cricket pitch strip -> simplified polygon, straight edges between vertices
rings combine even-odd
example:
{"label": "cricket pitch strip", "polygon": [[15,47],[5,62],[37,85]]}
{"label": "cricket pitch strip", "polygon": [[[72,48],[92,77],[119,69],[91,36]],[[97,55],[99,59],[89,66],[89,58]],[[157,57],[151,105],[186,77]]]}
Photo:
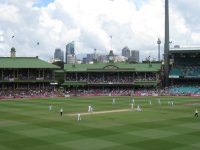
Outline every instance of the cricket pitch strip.
{"label": "cricket pitch strip", "polygon": [[[104,111],[90,112],[85,112],[79,113],[82,115],[90,115],[103,114],[111,113],[118,112],[123,112],[132,111],[135,109],[118,109],[114,110],[110,110]],[[78,114],[76,113],[72,113],[68,114],[70,116],[74,116]]]}

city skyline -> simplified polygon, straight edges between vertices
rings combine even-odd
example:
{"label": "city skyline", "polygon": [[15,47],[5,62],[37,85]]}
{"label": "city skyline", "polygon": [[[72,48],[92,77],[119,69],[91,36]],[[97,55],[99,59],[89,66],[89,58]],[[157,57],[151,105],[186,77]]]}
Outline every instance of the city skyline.
{"label": "city skyline", "polygon": [[[75,43],[75,50],[76,55],[85,55],[88,53],[92,53],[95,48],[99,54],[108,54],[111,48],[112,48],[115,54],[120,55],[122,48],[126,46],[131,49],[135,49],[140,51],[141,60],[145,59],[149,54],[153,58],[157,59],[158,51],[157,39],[160,38],[161,42],[161,55],[163,54],[164,36],[164,0],[143,0],[139,1],[135,0],[83,0],[69,0],[65,1],[61,0],[32,0],[28,1],[24,0],[19,1],[11,0],[0,0],[0,10],[1,14],[0,19],[1,23],[0,28],[0,56],[9,56],[11,47],[15,47],[17,52],[17,56],[39,56],[41,59],[48,60],[53,57],[54,50],[59,47],[64,51],[67,43],[74,41]],[[200,22],[198,21],[198,17],[200,1],[196,0],[175,0],[177,1],[169,0],[170,41],[172,41],[171,48],[175,45],[186,45],[199,46],[200,32]]]}

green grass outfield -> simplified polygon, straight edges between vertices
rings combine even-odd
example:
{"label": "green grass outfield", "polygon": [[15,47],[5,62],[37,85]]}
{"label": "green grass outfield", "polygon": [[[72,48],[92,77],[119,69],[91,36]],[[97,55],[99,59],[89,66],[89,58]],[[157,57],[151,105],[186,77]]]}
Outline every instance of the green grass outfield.
{"label": "green grass outfield", "polygon": [[[135,103],[141,106],[142,110],[143,111],[139,112],[130,109],[131,97],[115,97],[116,101],[116,105],[112,105],[112,97],[73,97],[75,98],[51,99],[30,99],[8,100],[0,100],[0,150],[200,150],[200,118],[194,118],[194,112],[196,108],[200,111],[200,99],[193,97],[160,97],[161,105],[158,104],[157,97],[135,97]],[[78,123],[76,113],[78,112],[83,113],[87,112],[88,106],[92,104],[94,113],[88,115],[81,114],[82,120]],[[124,109],[128,109],[127,111],[119,112],[110,112],[99,114],[95,114],[95,112],[100,112],[114,110],[121,110]],[[168,103],[169,99],[174,101],[174,106],[169,106]],[[59,111],[61,107],[64,109],[64,113],[61,118]],[[49,111],[49,105],[53,106],[51,111]],[[148,104],[151,99],[152,105]]]}

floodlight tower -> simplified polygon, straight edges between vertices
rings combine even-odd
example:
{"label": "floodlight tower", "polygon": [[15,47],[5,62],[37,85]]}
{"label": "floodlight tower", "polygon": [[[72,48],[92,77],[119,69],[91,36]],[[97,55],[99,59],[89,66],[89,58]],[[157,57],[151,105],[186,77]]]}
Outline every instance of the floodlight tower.
{"label": "floodlight tower", "polygon": [[159,37],[157,41],[158,47],[158,60],[160,63],[160,47],[161,41]]}
{"label": "floodlight tower", "polygon": [[164,63],[165,79],[165,86],[168,86],[169,84],[169,11],[168,0],[165,0],[165,36],[164,51]]}

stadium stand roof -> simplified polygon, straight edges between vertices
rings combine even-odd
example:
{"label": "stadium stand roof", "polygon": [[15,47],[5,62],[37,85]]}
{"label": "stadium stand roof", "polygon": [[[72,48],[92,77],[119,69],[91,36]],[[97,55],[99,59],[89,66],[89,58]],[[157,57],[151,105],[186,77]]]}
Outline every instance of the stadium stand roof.
{"label": "stadium stand roof", "polygon": [[161,70],[161,63],[152,63],[150,66],[149,63],[142,63],[134,64],[118,62],[116,63],[104,63],[86,64],[65,64],[64,67],[64,71],[67,72],[91,72],[95,71],[99,72],[104,71],[104,72],[109,71],[129,71],[134,72],[132,71],[143,72],[156,72]]}
{"label": "stadium stand roof", "polygon": [[37,57],[0,57],[0,68],[42,68],[55,69],[59,69],[61,68],[57,66],[49,63],[45,61],[41,60]]}
{"label": "stadium stand roof", "polygon": [[197,53],[195,52],[200,53],[200,47],[178,47],[176,48],[170,48],[170,51],[168,52],[173,53],[195,53],[193,52]]}

